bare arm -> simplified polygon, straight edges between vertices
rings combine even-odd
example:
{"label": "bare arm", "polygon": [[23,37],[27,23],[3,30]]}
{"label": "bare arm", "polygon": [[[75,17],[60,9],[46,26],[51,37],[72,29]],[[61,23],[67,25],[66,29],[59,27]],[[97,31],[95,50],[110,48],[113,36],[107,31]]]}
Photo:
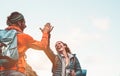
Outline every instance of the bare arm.
{"label": "bare arm", "polygon": [[52,63],[56,62],[55,61],[55,58],[56,56],[53,51],[52,51],[50,47],[47,48],[49,49],[44,50],[45,53]]}
{"label": "bare arm", "polygon": [[[52,63],[54,63],[55,59],[55,55],[51,49],[50,46],[50,36],[49,34],[48,43],[47,49],[44,50],[45,53]],[[46,32],[50,34],[50,32],[51,32],[53,28],[50,23],[47,23],[43,29],[40,28],[40,29],[43,33],[47,33]]]}

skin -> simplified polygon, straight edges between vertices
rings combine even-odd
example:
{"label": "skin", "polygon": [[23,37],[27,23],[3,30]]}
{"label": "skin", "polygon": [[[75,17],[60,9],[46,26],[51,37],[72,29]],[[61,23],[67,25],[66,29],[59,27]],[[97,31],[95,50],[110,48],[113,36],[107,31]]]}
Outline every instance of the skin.
{"label": "skin", "polygon": [[18,26],[23,32],[24,30],[27,26],[26,27],[25,21],[19,22],[21,21],[18,21],[18,25],[20,26]]}

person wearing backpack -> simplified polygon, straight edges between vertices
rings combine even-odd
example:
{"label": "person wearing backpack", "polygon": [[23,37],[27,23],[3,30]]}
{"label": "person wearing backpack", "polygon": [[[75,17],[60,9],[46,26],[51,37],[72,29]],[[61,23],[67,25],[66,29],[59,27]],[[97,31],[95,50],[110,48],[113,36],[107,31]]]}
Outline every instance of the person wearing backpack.
{"label": "person wearing backpack", "polygon": [[[50,23],[46,23],[44,27],[42,28],[40,28],[40,29],[42,33],[42,37],[40,41],[34,40],[30,35],[26,34],[23,32],[26,27],[25,22],[24,16],[20,13],[16,11],[14,13],[13,11],[10,15],[10,16],[7,17],[7,22],[6,22],[8,26],[5,30],[16,30],[17,32],[17,46],[19,57],[17,61],[18,62],[12,62],[6,65],[4,65],[6,64],[0,65],[0,76],[26,76],[26,67],[25,69],[26,65],[25,56],[25,52],[30,48],[37,50],[43,50],[47,49],[47,47],[49,43],[48,44],[49,40],[50,32],[51,32],[53,28]],[[1,47],[2,47],[1,43],[0,46]]]}
{"label": "person wearing backpack", "polygon": [[57,51],[57,55],[53,53],[53,52],[50,48],[49,46],[48,49],[44,51],[52,63],[53,64],[52,67],[52,71],[53,75],[51,76],[82,76],[82,72],[79,60],[77,59],[76,54],[72,54],[71,51],[67,45],[67,44],[61,41],[57,41],[55,45],[56,51]]}

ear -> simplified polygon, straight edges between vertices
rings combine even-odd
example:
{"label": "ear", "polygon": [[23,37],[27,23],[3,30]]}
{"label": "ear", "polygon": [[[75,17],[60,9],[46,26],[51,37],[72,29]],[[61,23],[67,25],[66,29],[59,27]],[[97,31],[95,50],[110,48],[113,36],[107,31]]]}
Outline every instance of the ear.
{"label": "ear", "polygon": [[21,27],[22,23],[19,21],[17,22],[20,27]]}

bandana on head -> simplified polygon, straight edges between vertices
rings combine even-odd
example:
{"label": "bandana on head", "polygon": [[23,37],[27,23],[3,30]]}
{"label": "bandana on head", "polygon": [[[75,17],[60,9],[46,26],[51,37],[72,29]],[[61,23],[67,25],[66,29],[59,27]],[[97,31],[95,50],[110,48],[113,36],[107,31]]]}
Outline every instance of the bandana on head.
{"label": "bandana on head", "polygon": [[24,19],[23,15],[19,14],[18,16],[10,19],[11,22],[14,22]]}
{"label": "bandana on head", "polygon": [[24,19],[24,16],[21,14],[20,14],[12,18],[10,18],[8,17],[7,25],[11,25],[11,24],[23,19]]}

